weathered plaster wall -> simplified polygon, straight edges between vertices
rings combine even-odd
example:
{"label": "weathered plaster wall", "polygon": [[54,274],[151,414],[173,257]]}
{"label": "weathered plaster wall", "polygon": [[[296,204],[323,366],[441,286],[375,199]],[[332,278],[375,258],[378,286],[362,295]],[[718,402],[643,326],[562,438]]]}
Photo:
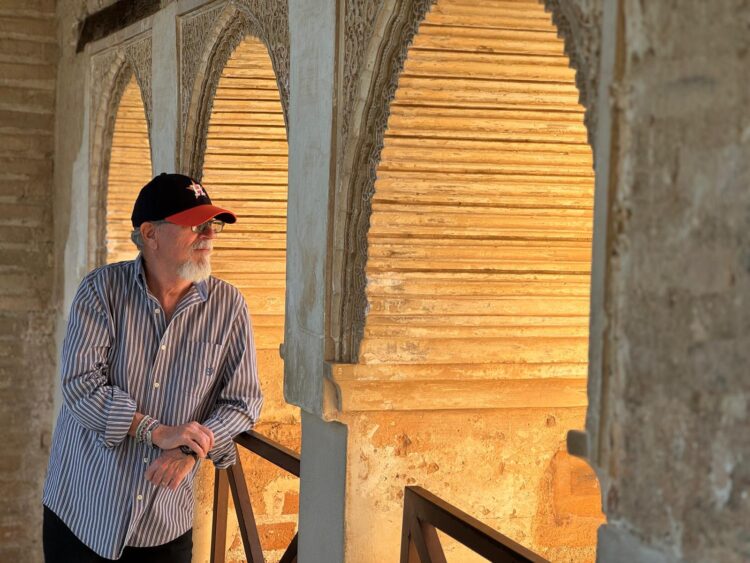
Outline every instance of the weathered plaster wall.
{"label": "weathered plaster wall", "polygon": [[176,86],[178,82],[177,36],[176,16],[178,4],[172,3],[156,14],[153,19],[152,36],[152,78],[151,82],[153,102],[153,120],[151,132],[152,160],[152,167],[155,174],[163,172],[174,172],[177,168],[177,150],[179,122],[179,90]]}
{"label": "weathered plaster wall", "polygon": [[[55,417],[62,401],[57,370],[58,354],[66,328],[67,310],[81,278],[85,275],[88,256],[88,175],[89,157],[87,147],[89,137],[86,125],[89,110],[86,97],[82,93],[87,84],[87,61],[75,54],[77,18],[82,14],[84,9],[82,0],[60,0],[57,5],[58,25],[58,42],[60,50],[58,73],[66,78],[57,83],[57,92],[55,124],[56,130],[54,188],[54,254],[55,292],[57,304],[55,323],[55,367],[50,377],[50,385],[54,391]],[[55,418],[47,421],[51,436]]]}
{"label": "weathered plaster wall", "polygon": [[59,54],[54,0],[6,0],[0,7],[0,173],[0,417],[4,424],[0,488],[0,561],[37,561],[41,559],[41,508],[39,504],[49,448],[54,358],[53,239],[53,184],[55,99],[57,60]]}
{"label": "weathered plaster wall", "polygon": [[615,175],[608,268],[609,327],[606,340],[605,374],[608,378],[601,463],[609,525],[602,531],[599,558],[603,561],[706,561],[737,562],[750,560],[750,434],[748,430],[748,401],[750,397],[750,157],[750,4],[728,0],[707,3],[700,0],[657,2],[623,1],[605,3],[608,11],[619,6],[624,41],[615,80]]}
{"label": "weathered plaster wall", "polygon": [[[580,423],[582,409],[499,409],[443,411],[372,412],[341,416],[348,428],[346,511],[346,562],[377,563],[398,560],[400,550],[404,486],[421,486],[516,541],[555,562],[591,562],[595,556],[596,529],[600,525],[599,490],[594,474],[585,464],[564,454],[564,437],[567,429]],[[482,560],[451,542],[444,543],[448,561],[465,562]]]}

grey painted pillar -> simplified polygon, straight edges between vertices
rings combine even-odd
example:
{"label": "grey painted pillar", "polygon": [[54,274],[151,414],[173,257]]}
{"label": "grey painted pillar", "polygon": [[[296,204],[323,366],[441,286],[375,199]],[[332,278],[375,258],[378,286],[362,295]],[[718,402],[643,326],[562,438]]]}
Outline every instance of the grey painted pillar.
{"label": "grey painted pillar", "polygon": [[325,422],[316,415],[309,414],[302,410],[302,437],[299,530],[299,563],[342,563],[344,559],[344,515],[347,427],[337,422]]}
{"label": "grey painted pillar", "polygon": [[342,563],[344,558],[344,510],[347,428],[340,423],[322,421],[324,382],[328,368],[324,358],[324,314],[330,189],[332,174],[332,148],[336,39],[336,0],[289,0],[290,56],[289,169],[289,189],[287,215],[287,262],[284,361],[285,367],[284,386],[285,400],[302,408],[302,438],[299,531],[299,563]]}
{"label": "grey painted pillar", "polygon": [[326,252],[328,233],[328,207],[331,178],[331,169],[335,56],[336,12],[334,0],[289,0],[290,52],[289,169],[289,188],[287,214],[287,258],[284,360],[285,365],[284,390],[286,400],[312,413],[322,414],[323,380],[327,367],[324,361],[324,316]]}
{"label": "grey painted pillar", "polygon": [[152,85],[153,121],[150,135],[153,174],[176,171],[177,140],[179,111],[179,85],[176,26],[177,3],[172,3],[154,15],[152,26]]}

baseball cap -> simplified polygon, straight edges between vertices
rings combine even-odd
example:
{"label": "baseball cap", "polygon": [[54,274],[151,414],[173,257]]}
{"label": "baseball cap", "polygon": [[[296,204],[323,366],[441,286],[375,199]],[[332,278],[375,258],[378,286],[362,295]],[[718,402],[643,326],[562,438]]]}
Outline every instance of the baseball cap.
{"label": "baseball cap", "polygon": [[203,186],[186,175],[162,173],[155,177],[141,189],[135,202],[131,218],[133,227],[138,228],[143,222],[165,220],[178,225],[187,226],[194,226],[199,225],[213,218],[220,220],[226,223],[236,223],[236,216],[231,211],[212,205],[209,195]]}

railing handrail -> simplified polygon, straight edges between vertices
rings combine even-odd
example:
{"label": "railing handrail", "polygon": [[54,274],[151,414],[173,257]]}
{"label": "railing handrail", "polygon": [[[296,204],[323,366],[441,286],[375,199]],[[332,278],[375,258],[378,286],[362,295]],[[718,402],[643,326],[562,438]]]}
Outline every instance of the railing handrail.
{"label": "railing handrail", "polygon": [[545,559],[430,492],[419,486],[406,486],[404,498],[404,515],[402,535],[401,563],[410,563],[415,560],[412,549],[416,549],[416,554],[423,563],[445,561],[435,527],[494,563],[549,563]]}
{"label": "railing handrail", "polygon": [[300,478],[300,456],[292,450],[260,434],[253,430],[235,436],[235,442],[295,476]]}

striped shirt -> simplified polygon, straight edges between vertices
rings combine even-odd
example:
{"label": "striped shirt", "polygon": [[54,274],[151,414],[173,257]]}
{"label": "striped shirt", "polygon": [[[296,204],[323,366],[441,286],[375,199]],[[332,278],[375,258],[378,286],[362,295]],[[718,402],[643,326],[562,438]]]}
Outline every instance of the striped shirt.
{"label": "striped shirt", "polygon": [[232,437],[251,428],[258,417],[262,403],[251,324],[244,299],[236,288],[216,278],[193,284],[177,306],[168,324],[159,301],[148,290],[140,254],[136,260],[99,267],[83,279],[72,304],[61,360],[62,407],[55,428],[42,502],[61,518],[78,538],[102,557],[119,558],[125,546],[145,547],[167,543],[188,531],[193,521],[193,483],[198,463],[175,491],[155,486],[145,479],[146,468],[162,451],[137,442],[127,434],[135,412],[147,413],[170,427],[197,420],[213,431],[215,443],[209,455],[216,467],[224,468],[234,463],[236,452]]}

